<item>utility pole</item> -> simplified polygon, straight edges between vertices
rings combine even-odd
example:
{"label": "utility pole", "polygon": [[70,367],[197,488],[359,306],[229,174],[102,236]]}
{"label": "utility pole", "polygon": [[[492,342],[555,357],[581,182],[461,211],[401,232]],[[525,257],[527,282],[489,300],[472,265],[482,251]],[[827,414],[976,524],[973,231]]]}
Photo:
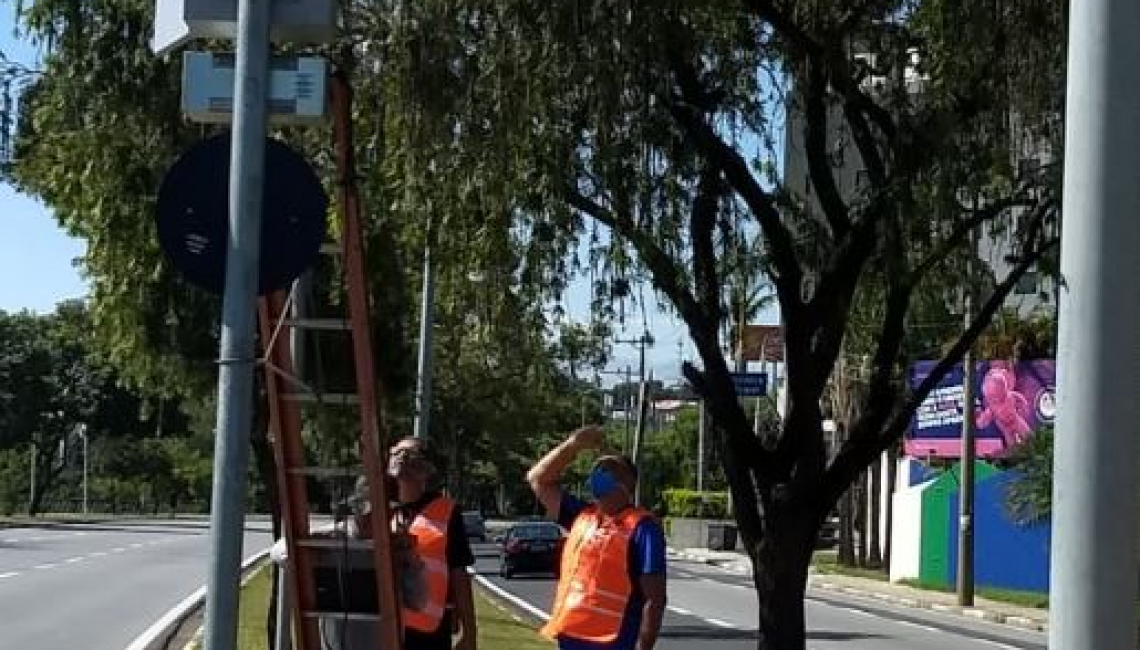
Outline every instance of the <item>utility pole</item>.
{"label": "utility pole", "polygon": [[264,168],[267,124],[266,105],[271,0],[238,0],[233,123],[229,180],[229,225],[219,362],[217,418],[211,515],[211,550],[206,596],[204,650],[235,650],[241,562],[255,363],[256,301],[258,288]]}
{"label": "utility pole", "polygon": [[80,424],[78,432],[82,439],[83,443],[82,487],[82,495],[83,499],[82,506],[82,510],[85,515],[89,513],[89,492],[88,488],[89,472],[89,448],[88,437],[85,425]]}
{"label": "utility pole", "polygon": [[[963,360],[963,417],[961,431],[961,459],[959,481],[959,514],[958,531],[957,592],[958,604],[962,606],[974,606],[974,491],[975,485],[976,427],[974,402],[975,370],[976,364],[972,347],[967,350]],[[964,304],[964,329],[969,328],[973,320],[973,301],[972,288],[969,284],[972,279],[968,273]],[[872,495],[877,499],[880,495]]]}
{"label": "utility pole", "polygon": [[1059,325],[1058,375],[1051,555],[1049,649],[1054,650],[1124,650],[1138,647],[1136,610],[1140,513],[1137,495],[1137,422],[1140,418],[1140,402],[1135,395],[1140,382],[1140,303],[1135,284],[1140,272],[1140,185],[1138,181],[1140,129],[1140,6],[1135,0],[1070,0],[1070,11],[1066,109],[1061,271],[1063,279]]}
{"label": "utility pole", "polygon": [[701,493],[704,488],[705,462],[705,445],[707,430],[707,410],[703,397],[698,404],[699,411],[698,432],[697,464],[696,477],[696,490]]}
{"label": "utility pole", "polygon": [[426,438],[430,429],[431,404],[432,396],[433,359],[432,354],[434,314],[434,269],[431,253],[431,225],[429,224],[427,242],[425,246],[423,264],[423,281],[422,285],[418,367],[418,383],[416,395],[416,414],[414,426],[414,436],[421,439]]}
{"label": "utility pole", "polygon": [[623,408],[623,412],[625,428],[625,436],[623,448],[627,452],[631,451],[632,444],[631,441],[631,412],[633,403],[631,367],[627,365],[625,373],[625,404]]}
{"label": "utility pole", "polygon": [[[640,385],[639,398],[639,409],[638,420],[633,442],[632,458],[634,465],[640,467],[641,453],[646,427],[650,394],[649,385],[643,380]],[[634,505],[641,507],[641,472],[639,471],[636,476],[634,495]]]}
{"label": "utility pole", "polygon": [[[635,339],[616,339],[614,343],[638,345],[639,349],[639,384],[644,384],[646,377],[646,347],[653,346],[654,340],[651,334],[646,330],[641,336]],[[626,442],[625,447],[628,452],[632,446],[632,441],[630,435],[630,425],[631,421],[630,414],[633,404],[633,398],[632,391],[627,392],[628,398],[628,403],[626,413],[626,432],[625,430]],[[627,379],[626,384],[628,388],[631,384],[632,380],[629,367],[627,365]]]}
{"label": "utility pole", "polygon": [[29,495],[29,510],[35,502],[37,489],[36,482],[37,449],[35,441],[33,440],[30,445],[30,472]]}

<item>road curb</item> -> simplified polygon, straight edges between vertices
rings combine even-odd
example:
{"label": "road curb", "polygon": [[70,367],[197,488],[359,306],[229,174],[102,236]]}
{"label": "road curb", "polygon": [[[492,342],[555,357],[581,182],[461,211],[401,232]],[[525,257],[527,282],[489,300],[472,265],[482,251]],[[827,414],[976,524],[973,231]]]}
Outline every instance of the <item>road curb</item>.
{"label": "road curb", "polygon": [[1040,620],[1027,617],[1007,615],[999,612],[973,607],[963,607],[926,601],[918,598],[885,594],[847,586],[843,586],[823,580],[809,580],[809,587],[825,591],[835,592],[872,600],[876,600],[911,609],[921,609],[979,620],[1037,632],[1048,632],[1048,624]]}
{"label": "road curb", "polygon": [[[823,574],[815,573],[809,577],[809,588],[849,595],[908,608],[932,611],[1004,625],[1020,629],[1038,632],[1048,632],[1048,623],[1034,618],[1006,614],[974,607],[969,608],[928,601],[920,598],[893,595],[830,582]],[[670,558],[714,566],[742,575],[747,575],[751,572],[747,564],[736,561],[727,561],[691,553],[669,549],[668,554]]]}
{"label": "road curb", "polygon": [[[172,640],[171,635],[203,605],[206,593],[206,586],[202,585],[167,612],[126,647],[125,650],[159,650]],[[251,570],[268,557],[270,548],[266,548],[243,560],[242,564],[243,582],[252,574]],[[186,648],[190,647],[198,636],[197,632]]]}

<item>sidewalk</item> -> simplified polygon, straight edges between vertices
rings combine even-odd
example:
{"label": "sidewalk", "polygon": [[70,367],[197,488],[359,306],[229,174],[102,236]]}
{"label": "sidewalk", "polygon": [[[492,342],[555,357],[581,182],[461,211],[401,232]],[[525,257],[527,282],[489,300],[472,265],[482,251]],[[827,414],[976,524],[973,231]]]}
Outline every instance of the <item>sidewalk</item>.
{"label": "sidewalk", "polygon": [[[1049,614],[1047,610],[1025,607],[976,597],[974,607],[962,607],[957,604],[956,594],[921,589],[905,585],[846,575],[817,573],[813,566],[809,575],[809,588],[876,600],[893,605],[919,609],[925,609],[993,622],[1036,631],[1047,631]],[[668,549],[670,558],[712,565],[740,575],[750,575],[751,565],[746,555],[740,552],[713,551],[706,549],[675,549]]]}

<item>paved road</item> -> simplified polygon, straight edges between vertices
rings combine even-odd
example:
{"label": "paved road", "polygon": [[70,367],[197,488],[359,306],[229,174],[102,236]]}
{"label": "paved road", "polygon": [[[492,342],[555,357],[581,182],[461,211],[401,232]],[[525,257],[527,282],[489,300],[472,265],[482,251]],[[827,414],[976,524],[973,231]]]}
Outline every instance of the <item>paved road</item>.
{"label": "paved road", "polygon": [[[992,650],[1000,648],[1044,649],[1046,640],[1043,634],[1022,631],[980,621],[966,621],[953,615],[891,607],[877,602],[848,597],[841,599],[814,592],[807,602],[808,646],[810,650]],[[755,594],[746,578],[707,565],[671,561],[669,590],[670,603],[658,647],[662,650],[750,650],[755,647],[756,611]],[[539,576],[504,580],[498,576],[496,547],[479,545],[475,550],[478,556],[477,571],[482,577],[542,611],[546,611],[552,599],[554,584],[550,578]]]}
{"label": "paved road", "polygon": [[[0,530],[0,650],[122,650],[166,612],[204,584],[209,554],[209,539],[205,521],[150,521],[95,524],[49,524]],[[269,545],[268,524],[253,523],[245,538],[245,556]]]}

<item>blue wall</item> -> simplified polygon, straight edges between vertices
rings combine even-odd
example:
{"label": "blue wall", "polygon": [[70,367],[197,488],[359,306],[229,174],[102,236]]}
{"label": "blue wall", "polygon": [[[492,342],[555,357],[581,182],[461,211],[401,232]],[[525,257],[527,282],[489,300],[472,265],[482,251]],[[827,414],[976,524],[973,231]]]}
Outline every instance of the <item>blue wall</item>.
{"label": "blue wall", "polygon": [[[989,477],[977,483],[975,496],[975,579],[978,586],[1047,592],[1049,583],[1049,550],[1051,526],[1049,520],[1029,526],[1021,526],[1010,521],[1005,504],[1007,486],[1017,477],[1016,473],[1007,471]],[[959,510],[958,505],[959,493],[956,488],[950,495],[950,530],[948,568],[948,582],[954,584],[957,569],[958,545],[957,533]]]}

